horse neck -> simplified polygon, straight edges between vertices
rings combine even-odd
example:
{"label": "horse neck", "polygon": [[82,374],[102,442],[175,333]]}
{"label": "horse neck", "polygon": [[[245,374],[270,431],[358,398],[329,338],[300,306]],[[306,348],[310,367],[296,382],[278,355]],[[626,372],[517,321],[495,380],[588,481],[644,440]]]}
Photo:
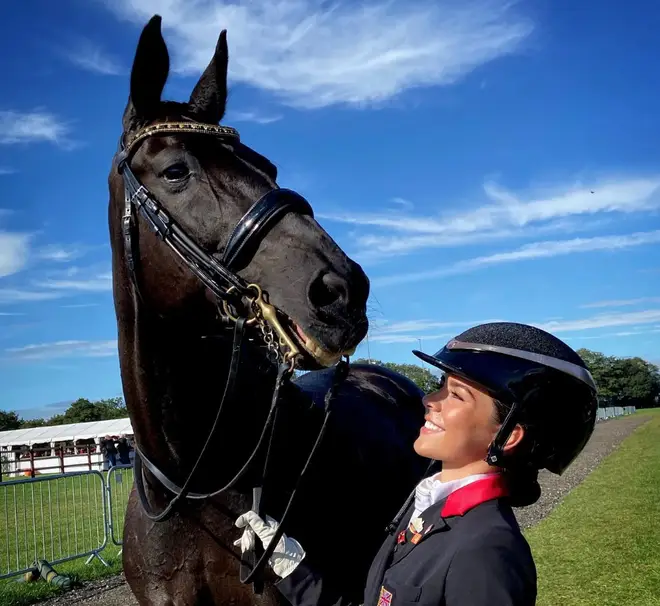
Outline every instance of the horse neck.
{"label": "horse neck", "polygon": [[[120,344],[123,354],[121,362],[125,394],[138,445],[147,457],[174,480],[181,482],[191,470],[205,443],[218,413],[228,377],[233,340],[233,330],[226,330],[218,336],[203,338],[196,327],[177,321],[169,322],[141,312],[139,322],[125,323]],[[236,381],[224,404],[214,435],[207,450],[194,487],[199,491],[206,489],[204,478],[208,478],[209,487],[217,487],[225,477],[233,475],[239,464],[246,460],[256,443],[268,410],[275,377],[274,369],[248,341],[245,334]]]}

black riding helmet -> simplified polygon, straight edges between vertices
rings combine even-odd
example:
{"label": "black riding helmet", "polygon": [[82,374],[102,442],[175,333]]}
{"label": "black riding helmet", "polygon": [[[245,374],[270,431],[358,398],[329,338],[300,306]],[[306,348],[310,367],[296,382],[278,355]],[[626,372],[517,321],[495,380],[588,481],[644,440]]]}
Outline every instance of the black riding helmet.
{"label": "black riding helmet", "polygon": [[[506,468],[524,467],[545,468],[560,476],[585,446],[594,429],[598,405],[596,385],[584,362],[575,351],[556,337],[538,328],[518,323],[497,322],[479,325],[469,329],[448,342],[444,347],[432,356],[416,350],[412,352],[423,360],[447,373],[462,377],[479,385],[508,409],[508,413],[499,430],[489,447],[487,462]],[[512,430],[518,423],[525,428],[525,437],[514,455],[508,457],[503,454],[503,448]]]}

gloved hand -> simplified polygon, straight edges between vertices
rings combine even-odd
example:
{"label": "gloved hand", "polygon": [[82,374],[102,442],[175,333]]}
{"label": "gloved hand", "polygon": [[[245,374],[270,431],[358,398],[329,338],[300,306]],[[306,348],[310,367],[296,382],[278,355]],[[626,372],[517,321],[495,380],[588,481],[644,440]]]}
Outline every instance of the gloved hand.
{"label": "gloved hand", "polygon": [[[266,515],[265,521],[253,511],[248,511],[236,520],[235,525],[239,528],[245,528],[241,538],[234,542],[235,547],[240,545],[242,553],[254,549],[254,535],[258,536],[266,550],[279,526],[278,522]],[[269,559],[269,564],[276,575],[283,578],[291,574],[304,558],[306,554],[299,542],[283,534]]]}

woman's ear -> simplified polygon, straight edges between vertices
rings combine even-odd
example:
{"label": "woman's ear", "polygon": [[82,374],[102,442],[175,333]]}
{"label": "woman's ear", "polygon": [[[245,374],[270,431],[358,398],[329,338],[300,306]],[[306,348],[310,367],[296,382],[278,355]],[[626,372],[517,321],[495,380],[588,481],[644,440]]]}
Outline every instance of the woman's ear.
{"label": "woman's ear", "polygon": [[525,431],[523,427],[518,423],[513,429],[510,434],[503,448],[504,454],[510,454],[522,441],[525,435]]}

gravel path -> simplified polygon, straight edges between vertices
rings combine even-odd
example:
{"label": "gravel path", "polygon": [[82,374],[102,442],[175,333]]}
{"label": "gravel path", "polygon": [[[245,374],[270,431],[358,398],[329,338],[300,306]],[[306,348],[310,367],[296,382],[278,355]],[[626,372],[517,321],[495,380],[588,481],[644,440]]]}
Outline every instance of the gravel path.
{"label": "gravel path", "polygon": [[[548,472],[541,472],[539,479],[542,489],[542,497],[537,503],[529,507],[516,510],[516,516],[522,528],[528,528],[544,518],[576,486],[611,452],[635,429],[650,418],[645,415],[635,415],[629,417],[607,420],[598,424],[588,445],[563,476],[559,477]],[[41,603],[40,606],[139,606],[125,582],[122,575],[98,581],[88,583],[85,587]]]}

